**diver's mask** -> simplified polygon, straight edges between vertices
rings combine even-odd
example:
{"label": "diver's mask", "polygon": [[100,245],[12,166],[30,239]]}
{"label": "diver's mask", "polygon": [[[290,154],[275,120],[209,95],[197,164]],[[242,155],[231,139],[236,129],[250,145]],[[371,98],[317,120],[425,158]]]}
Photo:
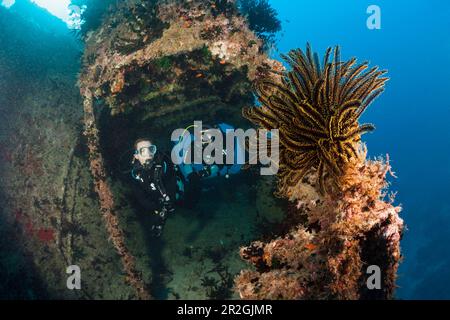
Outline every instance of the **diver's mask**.
{"label": "diver's mask", "polygon": [[157,151],[157,149],[156,145],[149,145],[151,146],[146,146],[136,150],[136,154],[139,154],[140,158],[144,161],[144,166],[150,165],[152,162]]}

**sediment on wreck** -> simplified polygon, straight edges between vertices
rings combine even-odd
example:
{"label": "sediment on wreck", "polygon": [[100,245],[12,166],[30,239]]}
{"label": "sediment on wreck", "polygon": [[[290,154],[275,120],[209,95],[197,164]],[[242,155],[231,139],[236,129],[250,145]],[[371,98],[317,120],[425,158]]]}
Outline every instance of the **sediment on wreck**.
{"label": "sediment on wreck", "polygon": [[120,164],[117,155],[131,148],[135,138],[151,135],[158,142],[170,141],[170,132],[175,128],[188,126],[196,120],[201,120],[209,124],[213,121],[226,121],[236,124],[249,125],[241,117],[241,108],[253,103],[252,82],[262,76],[270,76],[269,71],[284,69],[280,63],[268,58],[263,49],[263,42],[250,30],[244,17],[240,15],[234,1],[218,1],[214,6],[202,1],[134,1],[118,2],[106,12],[99,27],[86,33],[82,69],[79,79],[80,92],[84,99],[85,120],[85,131],[88,141],[91,169],[105,222],[116,250],[122,258],[123,267],[127,272],[129,281],[141,298],[146,298],[145,285],[133,263],[133,254],[125,245],[126,240],[116,218],[118,209],[114,207],[115,190]]}

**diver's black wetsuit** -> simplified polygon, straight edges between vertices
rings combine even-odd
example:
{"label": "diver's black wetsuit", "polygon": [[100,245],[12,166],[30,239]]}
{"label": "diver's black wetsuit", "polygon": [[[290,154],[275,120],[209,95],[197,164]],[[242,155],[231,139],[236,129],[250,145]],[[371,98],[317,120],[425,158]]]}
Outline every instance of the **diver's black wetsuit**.
{"label": "diver's black wetsuit", "polygon": [[158,152],[152,161],[147,165],[143,166],[136,160],[132,169],[133,185],[133,189],[136,199],[144,210],[153,217],[152,226],[154,234],[158,236],[161,232],[168,214],[174,212],[174,204],[176,199],[177,187],[177,178],[174,166],[168,157]]}

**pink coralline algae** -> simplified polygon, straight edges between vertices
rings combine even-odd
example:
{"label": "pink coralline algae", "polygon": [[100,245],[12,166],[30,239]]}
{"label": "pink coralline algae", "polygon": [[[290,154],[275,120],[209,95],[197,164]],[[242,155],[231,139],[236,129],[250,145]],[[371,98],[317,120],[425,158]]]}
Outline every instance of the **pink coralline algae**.
{"label": "pink coralline algae", "polygon": [[15,222],[22,226],[24,233],[29,237],[35,238],[39,241],[44,244],[49,244],[55,242],[55,230],[52,228],[43,228],[41,227],[37,228],[35,224],[31,220],[21,209],[15,209],[14,214]]}
{"label": "pink coralline algae", "polygon": [[40,228],[42,229],[37,230],[37,238],[42,242],[46,243],[53,242],[55,239],[54,230],[52,229]]}

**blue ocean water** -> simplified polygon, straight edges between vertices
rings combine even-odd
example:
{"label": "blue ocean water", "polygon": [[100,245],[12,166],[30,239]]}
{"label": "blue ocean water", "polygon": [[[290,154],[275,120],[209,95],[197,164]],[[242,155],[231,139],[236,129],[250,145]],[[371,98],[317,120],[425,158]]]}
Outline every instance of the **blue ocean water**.
{"label": "blue ocean water", "polygon": [[[450,2],[443,0],[371,0],[344,0],[298,1],[270,0],[271,4],[278,11],[283,27],[278,46],[279,52],[284,53],[293,48],[304,48],[309,41],[315,50],[322,54],[327,47],[339,44],[345,59],[355,56],[361,61],[367,60],[383,69],[388,69],[391,80],[387,84],[387,88],[380,98],[374,102],[364,115],[362,121],[374,123],[378,130],[364,137],[371,156],[384,155],[388,153],[398,178],[392,181],[392,190],[398,191],[396,200],[403,205],[402,215],[408,227],[402,242],[404,260],[399,271],[397,296],[401,299],[450,299],[450,293],[450,211],[450,129],[448,125],[450,118],[450,42],[448,36],[450,32]],[[378,5],[381,10],[381,30],[369,30],[365,24],[369,15],[365,12],[370,5]]]}

